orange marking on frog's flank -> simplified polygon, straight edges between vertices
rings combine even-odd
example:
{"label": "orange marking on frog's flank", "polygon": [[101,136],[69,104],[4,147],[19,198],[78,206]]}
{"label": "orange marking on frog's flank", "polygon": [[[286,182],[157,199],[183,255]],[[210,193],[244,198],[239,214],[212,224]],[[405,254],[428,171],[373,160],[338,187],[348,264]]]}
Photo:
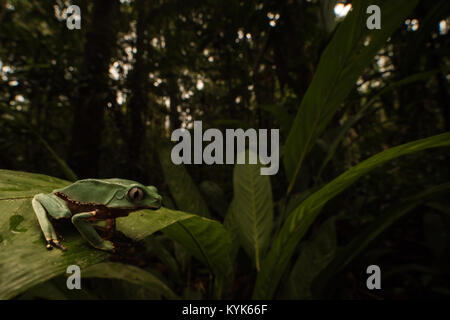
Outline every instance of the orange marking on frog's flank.
{"label": "orange marking on frog's flank", "polygon": [[99,204],[91,202],[81,202],[74,200],[70,198],[65,194],[60,192],[55,192],[54,194],[65,201],[72,215],[83,212],[92,212],[93,214],[92,218],[88,220],[101,220],[120,217],[128,216],[131,212],[140,210],[141,209],[152,209],[148,207],[119,208],[109,208],[103,204]]}

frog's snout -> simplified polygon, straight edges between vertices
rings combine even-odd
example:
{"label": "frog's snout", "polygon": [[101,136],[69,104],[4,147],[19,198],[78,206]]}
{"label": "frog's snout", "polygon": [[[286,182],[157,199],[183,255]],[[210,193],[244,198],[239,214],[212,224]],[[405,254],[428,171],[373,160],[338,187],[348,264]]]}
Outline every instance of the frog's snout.
{"label": "frog's snout", "polygon": [[161,209],[162,203],[162,197],[163,196],[159,195],[155,197],[155,210],[159,209],[160,207]]}

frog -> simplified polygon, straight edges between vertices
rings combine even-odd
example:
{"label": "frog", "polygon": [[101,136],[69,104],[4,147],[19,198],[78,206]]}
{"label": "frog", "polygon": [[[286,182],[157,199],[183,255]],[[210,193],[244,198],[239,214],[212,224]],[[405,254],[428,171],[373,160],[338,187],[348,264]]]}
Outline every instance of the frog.
{"label": "frog", "polygon": [[162,198],[155,186],[145,186],[135,181],[115,178],[109,179],[82,179],[62,188],[56,189],[47,194],[41,193],[35,195],[32,200],[32,206],[46,241],[46,249],[58,248],[63,251],[68,250],[62,243],[63,239],[55,230],[52,221],[63,219],[69,219],[86,241],[92,246],[97,249],[110,252],[115,252],[114,244],[106,238],[100,237],[94,226],[97,221],[106,221],[106,228],[107,234],[113,234],[116,227],[116,218],[128,216],[132,212],[145,209],[156,210],[160,209],[162,204]]}

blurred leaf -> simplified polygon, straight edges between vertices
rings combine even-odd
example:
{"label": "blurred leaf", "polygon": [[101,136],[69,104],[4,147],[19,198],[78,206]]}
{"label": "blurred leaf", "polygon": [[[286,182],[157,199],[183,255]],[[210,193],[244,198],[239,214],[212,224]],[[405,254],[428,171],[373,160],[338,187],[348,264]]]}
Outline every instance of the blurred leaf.
{"label": "blurred leaf", "polygon": [[259,105],[260,108],[265,111],[271,114],[282,131],[286,130],[286,132],[289,132],[293,122],[293,116],[287,112],[286,108],[283,102],[279,104],[263,104]]}
{"label": "blurred leaf", "polygon": [[[198,223],[200,217],[197,216],[193,221],[188,220],[172,225],[164,230],[165,234],[179,243],[191,254],[207,266],[216,276],[216,284],[215,288],[217,296],[221,296],[223,288],[228,285],[224,279],[230,280],[230,276],[232,269],[230,257],[231,241],[228,233],[223,225],[215,221],[203,218],[203,223]],[[184,166],[173,164],[170,157],[171,150],[165,147],[159,154],[160,160],[164,173],[165,178],[169,186],[172,195],[175,200],[177,207],[187,212],[194,212],[204,217],[210,217],[211,215],[207,206],[200,192]],[[205,221],[214,222],[212,225],[205,224]]]}
{"label": "blurred leaf", "polygon": [[230,250],[231,242],[228,234],[223,225],[216,221],[192,214],[162,208],[157,211],[150,211],[146,210],[137,212],[124,219],[118,219],[118,229],[134,239],[143,239],[156,231],[161,230],[170,238],[175,240],[213,272],[218,277],[229,277],[231,271]]}
{"label": "blurred leaf", "polygon": [[[197,216],[193,216],[189,219],[184,219],[178,223],[172,224],[163,230],[164,234],[176,241],[186,249],[191,254],[195,257],[211,270],[216,275],[216,281],[222,282],[230,278],[232,271],[232,267],[230,258],[231,242],[229,235],[225,228],[219,222],[202,217]],[[220,292],[223,288],[217,288]],[[220,284],[221,287],[226,284]]]}
{"label": "blurred leaf", "polygon": [[[261,175],[260,170],[262,166],[259,164],[236,164],[234,168],[233,179],[234,194],[229,214],[233,215],[232,220],[237,226],[236,230],[241,245],[246,252],[255,264],[256,270],[260,271],[260,264],[263,257],[268,246],[273,226],[273,206],[271,185],[269,176],[265,175]],[[244,153],[237,156],[244,156]]]}
{"label": "blurred leaf", "polygon": [[82,271],[82,278],[99,278],[118,279],[144,287],[152,292],[156,298],[179,299],[175,293],[162,281],[152,274],[137,267],[120,263],[112,262],[107,262],[94,265]]}
{"label": "blurred leaf", "polygon": [[211,217],[209,210],[197,186],[190,176],[183,164],[179,165],[175,165],[171,160],[171,148],[163,148],[159,153],[160,162],[163,169],[165,179],[168,184],[171,194],[178,208],[186,212],[191,212],[206,217]]}
{"label": "blurred leaf", "polygon": [[58,300],[96,300],[99,298],[87,289],[82,285],[81,290],[72,290],[68,289],[66,284],[68,275],[64,274],[65,275],[60,275],[33,287],[18,296],[17,299],[22,300],[33,300],[37,299]]}
{"label": "blurred leaf", "polygon": [[327,33],[331,33],[335,28],[337,24],[337,21],[334,10],[336,4],[336,0],[324,0],[320,1],[320,12],[322,23],[323,21],[324,28]]}
{"label": "blurred leaf", "polygon": [[45,148],[53,158],[59,166],[65,177],[71,181],[75,181],[78,179],[76,175],[69,166],[54,150],[47,142],[37,131],[30,127],[30,129],[44,146]]}
{"label": "blurred leaf", "polygon": [[44,299],[53,300],[68,300],[68,298],[63,291],[62,291],[50,281],[48,281],[39,285],[28,290],[23,294],[19,296],[20,301],[21,300]]}
{"label": "blurred leaf", "polygon": [[320,179],[322,173],[326,166],[333,157],[338,147],[344,139],[349,129],[351,128],[365,116],[366,112],[378,99],[382,95],[390,91],[403,85],[409,84],[418,81],[428,80],[430,77],[438,72],[438,70],[432,70],[430,71],[418,73],[395,82],[388,85],[382,89],[373,97],[367,102],[361,106],[356,115],[347,120],[342,126],[339,132],[336,137],[331,144],[328,149],[326,157],[321,166],[317,175],[316,179]]}
{"label": "blurred leaf", "polygon": [[165,239],[168,239],[172,244],[172,241],[165,236],[149,237],[145,239],[145,244],[152,253],[156,255],[159,259],[167,268],[171,279],[172,279],[177,283],[181,284],[182,280],[181,279],[181,274],[180,269],[175,258],[174,257],[165,245]]}
{"label": "blurred leaf", "polygon": [[319,276],[317,281],[314,285],[315,294],[320,294],[328,280],[340,271],[352,261],[357,256],[379,235],[396,221],[403,217],[407,213],[411,211],[418,206],[433,197],[450,191],[450,183],[447,183],[428,188],[424,191],[400,201],[378,217],[366,228],[348,244],[344,248],[340,248],[335,257]]}
{"label": "blurred leaf", "polygon": [[285,292],[286,298],[293,299],[309,299],[312,297],[311,292],[311,284],[316,277],[328,264],[334,257],[337,247],[335,222],[335,218],[333,217],[324,222],[320,228],[311,240],[303,243],[300,245],[299,256],[293,267],[289,277],[285,283]]}
{"label": "blurred leaf", "polygon": [[[299,174],[301,167],[306,156],[337,110],[355,85],[357,79],[364,69],[372,60],[376,53],[389,37],[402,23],[405,17],[417,5],[417,0],[380,1],[368,0],[354,2],[352,9],[338,29],[322,55],[311,84],[304,96],[285,145],[284,152],[284,163],[287,176],[290,182],[287,193],[290,194]],[[381,13],[382,28],[378,30],[369,30],[366,26],[367,13],[366,8],[370,5],[378,5],[382,8]]]}
{"label": "blurred leaf", "polygon": [[191,256],[188,252],[182,245],[177,242],[174,242],[174,251],[175,257],[180,266],[182,274],[183,273],[185,273],[187,268],[188,268],[188,264]]}
{"label": "blurred leaf", "polygon": [[190,253],[204,264],[216,275],[228,275],[231,269],[231,264],[229,259],[230,249],[230,241],[229,236],[222,224],[217,221],[195,215],[168,209],[164,207],[156,211],[144,210],[133,213],[126,218],[117,220],[117,228],[128,236],[134,239],[139,240],[143,239],[157,231],[161,230],[170,238],[177,241],[181,245]]}
{"label": "blurred leaf", "polygon": [[238,235],[238,225],[234,220],[234,215],[231,213],[236,210],[233,208],[234,204],[233,200],[230,204],[223,223],[225,228],[226,228],[230,237],[231,242],[230,257],[231,261],[234,262],[240,246]]}
{"label": "blurred leaf", "polygon": [[227,203],[223,189],[216,183],[212,181],[206,180],[200,184],[199,188],[203,197],[207,203],[210,209],[220,217],[222,218],[225,216],[227,205]]}
{"label": "blurred leaf", "polygon": [[298,244],[305,234],[320,212],[322,207],[330,200],[346,189],[361,177],[382,164],[397,157],[430,148],[446,146],[450,145],[450,133],[442,134],[411,142],[383,151],[369,158],[348,170],[311,195],[304,201],[292,212],[288,216],[280,232],[271,247],[269,252],[263,262],[261,271],[258,275],[253,293],[253,297],[257,299],[267,299],[273,296],[280,280]]}

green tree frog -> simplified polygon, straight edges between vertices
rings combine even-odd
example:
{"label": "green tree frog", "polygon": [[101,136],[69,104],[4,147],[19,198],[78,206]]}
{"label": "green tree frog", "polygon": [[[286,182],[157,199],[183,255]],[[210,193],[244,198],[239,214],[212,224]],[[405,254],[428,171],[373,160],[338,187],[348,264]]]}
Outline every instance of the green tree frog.
{"label": "green tree frog", "polygon": [[147,187],[135,181],[120,179],[83,179],[63,188],[54,190],[50,194],[36,194],[31,202],[40,226],[45,237],[47,249],[58,248],[64,251],[67,250],[59,241],[51,221],[53,219],[70,219],[73,224],[84,238],[95,248],[107,251],[114,251],[114,246],[112,242],[100,237],[91,222],[102,220],[106,220],[106,228],[109,232],[113,232],[115,228],[115,218],[127,216],[132,212],[142,209],[158,210],[161,206],[162,198],[154,186]]}

